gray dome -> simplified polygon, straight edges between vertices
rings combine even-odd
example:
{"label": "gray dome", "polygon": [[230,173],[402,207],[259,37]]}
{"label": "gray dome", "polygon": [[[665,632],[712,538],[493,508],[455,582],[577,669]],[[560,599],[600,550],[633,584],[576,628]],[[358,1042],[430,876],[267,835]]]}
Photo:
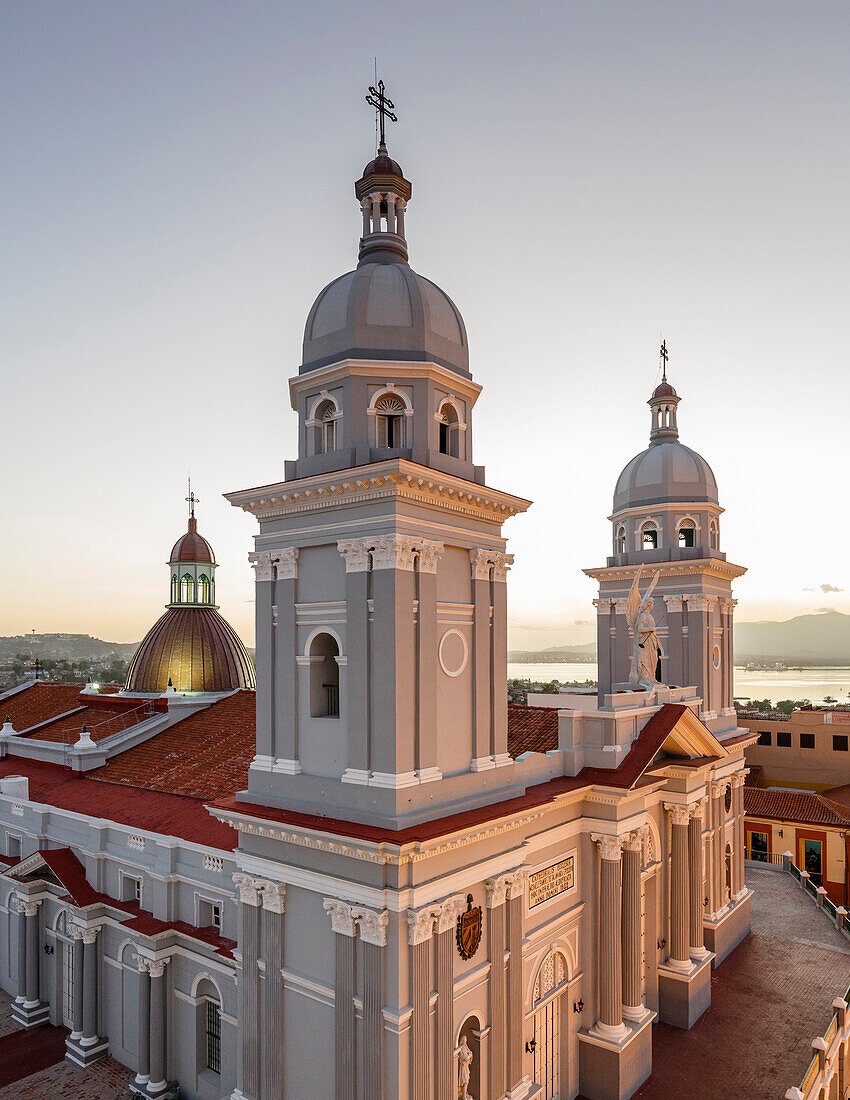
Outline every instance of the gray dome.
{"label": "gray dome", "polygon": [[718,503],[717,485],[711,468],[702,456],[676,440],[652,443],[628,463],[618,478],[614,495],[613,509],[615,513],[625,508],[667,502],[703,502]]}
{"label": "gray dome", "polygon": [[368,262],[334,280],[320,292],[309,314],[304,333],[302,373],[345,358],[421,361],[433,361],[469,377],[467,335],[462,317],[451,299],[436,285],[413,271],[405,262]]}

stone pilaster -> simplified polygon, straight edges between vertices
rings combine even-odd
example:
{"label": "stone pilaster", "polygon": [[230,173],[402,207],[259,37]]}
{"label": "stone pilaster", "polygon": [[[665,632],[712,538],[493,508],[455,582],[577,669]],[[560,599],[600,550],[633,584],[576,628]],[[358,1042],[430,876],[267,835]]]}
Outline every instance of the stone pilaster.
{"label": "stone pilaster", "polygon": [[639,831],[627,835],[623,840],[622,873],[622,984],[623,1014],[627,1019],[636,1020],[642,1019],[646,1012],[643,1000],[641,905],[642,838]]}
{"label": "stone pilaster", "polygon": [[351,913],[351,906],[337,899],[324,899],[324,907],[331,919],[332,930],[335,934],[335,998],[334,1005],[335,1035],[335,1100],[356,1100],[357,1087],[356,1064],[356,1023],[354,1002],[355,988],[355,947],[356,925]]}
{"label": "stone pilaster", "polygon": [[359,907],[352,907],[352,915],[357,925],[362,944],[363,982],[363,1002],[364,1096],[369,1097],[382,1097],[383,1025],[382,1017],[383,997],[383,950],[386,946],[388,918],[387,911],[378,912]]}
{"label": "stone pilaster", "polygon": [[416,769],[420,782],[430,782],[442,778],[437,759],[437,663],[434,656],[438,650],[437,593],[437,567],[444,550],[444,544],[423,539],[418,545],[417,564],[417,670],[416,715]]}
{"label": "stone pilaster", "polygon": [[484,770],[493,766],[493,755],[490,745],[491,721],[490,717],[491,695],[490,687],[491,679],[490,657],[491,629],[490,575],[491,571],[490,552],[485,549],[477,548],[469,551],[471,567],[471,593],[473,608],[471,665],[472,685],[473,730],[472,763],[473,769]]}
{"label": "stone pilaster", "polygon": [[240,944],[241,954],[241,973],[239,977],[240,1007],[240,1088],[246,1100],[260,1100],[260,1066],[259,1051],[256,1037],[260,1034],[259,973],[258,966],[260,943],[260,912],[262,892],[261,882],[239,872],[232,877],[238,889],[241,905],[242,928]]}
{"label": "stone pilaster", "polygon": [[135,1083],[140,1086],[144,1086],[150,1079],[150,1008],[151,1004],[150,959],[134,954],[139,973],[138,1045],[138,1068],[135,1079]]}
{"label": "stone pilaster", "polygon": [[431,1060],[430,1017],[431,968],[430,949],[435,922],[440,912],[439,906],[428,906],[419,910],[408,910],[408,939],[410,955],[410,997],[412,1008],[410,1031],[410,1097],[414,1100],[430,1100],[433,1094],[430,1077]]}
{"label": "stone pilaster", "polygon": [[689,811],[686,806],[665,803],[664,807],[670,816],[671,826],[670,907],[670,935],[668,964],[671,968],[686,971],[690,969],[689,934],[690,927],[689,920]]}
{"label": "stone pilaster", "polygon": [[508,1092],[515,1090],[524,1077],[523,1062],[523,1045],[524,1013],[522,980],[522,953],[524,896],[529,873],[523,868],[507,876],[507,914],[508,936],[507,1006],[506,1081]]}
{"label": "stone pilaster", "polygon": [[736,773],[731,777],[734,821],[733,864],[732,886],[733,900],[737,900],[746,891],[745,874],[745,865],[744,794],[745,773]]}
{"label": "stone pilaster", "polygon": [[494,552],[490,555],[493,566],[492,580],[491,695],[490,705],[491,719],[491,750],[496,767],[513,763],[508,750],[507,736],[508,722],[507,697],[507,574],[514,560],[513,555]]}
{"label": "stone pilaster", "polygon": [[457,1100],[457,1080],[454,1067],[454,1023],[453,1018],[454,984],[455,934],[457,917],[465,907],[464,897],[459,895],[447,899],[440,904],[435,924],[436,938],[437,1001],[435,1022],[436,1034],[436,1069],[435,1100]]}
{"label": "stone pilaster", "polygon": [[69,933],[73,942],[73,964],[74,984],[72,994],[72,1028],[70,1039],[78,1042],[83,1036],[84,995],[83,984],[83,945],[82,930],[79,926],[72,924],[69,928]]}
{"label": "stone pilaster", "polygon": [[16,924],[17,938],[17,993],[14,1004],[22,1006],[26,1000],[26,920],[25,903],[19,898],[13,898],[10,903],[10,911],[16,912],[17,916]]}
{"label": "stone pilaster", "polygon": [[278,882],[265,882],[262,892],[262,955],[265,965],[265,977],[263,983],[263,1022],[261,1034],[262,1063],[261,1078],[264,1098],[275,1098],[283,1096],[283,1054],[284,1050],[282,965],[284,900],[285,896],[285,885]]}
{"label": "stone pilaster", "polygon": [[296,620],[298,547],[286,547],[275,552],[275,577],[273,586],[272,625],[274,681],[273,690],[273,751],[276,767],[292,775],[300,772],[298,736],[297,633]]}
{"label": "stone pilaster", "polygon": [[626,1034],[627,1029],[623,1023],[622,1001],[621,902],[621,875],[622,837],[593,834],[590,839],[596,844],[600,856],[599,871],[599,895],[597,995],[598,1015],[595,1030],[606,1037],[618,1038]]}
{"label": "stone pilaster", "polygon": [[22,902],[22,909],[25,919],[26,961],[26,983],[24,1008],[33,1009],[40,1006],[40,957],[38,945],[39,922],[38,913],[41,901],[28,901]]}
{"label": "stone pilaster", "polygon": [[688,840],[689,912],[689,954],[692,959],[701,960],[707,957],[708,952],[704,945],[703,919],[704,907],[703,853],[703,822],[702,818],[703,802],[699,801],[689,808]]}
{"label": "stone pilaster", "polygon": [[347,674],[348,753],[347,768],[342,780],[365,784],[370,774],[370,725],[369,695],[370,673],[370,636],[368,603],[370,596],[370,571],[371,565],[370,540],[359,538],[338,541],[337,547],[345,562],[346,576],[346,628],[348,661]]}
{"label": "stone pilaster", "polygon": [[273,734],[274,724],[273,668],[274,648],[272,618],[274,565],[272,555],[268,550],[249,554],[249,559],[255,571],[256,592],[255,601],[255,624],[256,650],[255,654],[256,680],[256,763],[261,766],[270,767],[274,760]]}
{"label": "stone pilaster", "polygon": [[506,1050],[508,1041],[507,1030],[505,953],[506,949],[506,916],[507,880],[502,877],[486,883],[488,951],[490,963],[489,996],[489,1012],[490,1032],[488,1048],[489,1054],[489,1078],[491,1095],[502,1098],[506,1088]]}
{"label": "stone pilaster", "polygon": [[712,914],[715,918],[725,906],[725,812],[724,799],[727,781],[711,781],[710,788],[712,807],[712,822],[714,831],[712,838],[711,882],[712,886],[711,894]]}

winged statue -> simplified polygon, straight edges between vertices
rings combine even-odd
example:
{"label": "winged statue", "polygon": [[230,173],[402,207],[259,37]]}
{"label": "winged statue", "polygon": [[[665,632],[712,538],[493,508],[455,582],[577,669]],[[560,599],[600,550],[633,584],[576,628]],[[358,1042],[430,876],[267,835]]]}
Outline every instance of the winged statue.
{"label": "winged statue", "polygon": [[642,571],[642,566],[637,571],[629,593],[626,610],[627,623],[632,635],[632,644],[629,685],[649,690],[662,685],[657,676],[659,669],[660,647],[652,610],[653,601],[652,593],[660,575],[660,570],[656,571],[643,597],[641,597],[639,588]]}

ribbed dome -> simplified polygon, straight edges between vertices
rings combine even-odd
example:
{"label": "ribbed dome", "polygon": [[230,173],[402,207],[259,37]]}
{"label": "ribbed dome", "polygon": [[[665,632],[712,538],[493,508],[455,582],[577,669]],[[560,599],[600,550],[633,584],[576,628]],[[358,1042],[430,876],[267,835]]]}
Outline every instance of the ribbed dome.
{"label": "ribbed dome", "polygon": [[158,694],[165,691],[170,678],[177,692],[220,692],[255,687],[255,673],[253,664],[242,642],[227,622],[216,610],[206,607],[169,608],[153,626],[142,641],[130,664],[125,687],[127,691]]}
{"label": "ribbed dome", "polygon": [[310,311],[305,328],[302,373],[344,358],[421,361],[435,361],[468,377],[468,350],[466,330],[460,312],[448,296],[436,285],[412,270],[405,262],[368,262],[338,278],[321,291]]}
{"label": "ribbed dome", "polygon": [[169,559],[170,563],[181,562],[216,563],[212,549],[207,541],[197,533],[197,522],[194,516],[189,518],[188,531],[178,539],[173,548]]}
{"label": "ribbed dome", "polygon": [[403,178],[403,172],[401,166],[395,161],[387,155],[378,153],[380,154],[364,167],[362,175],[364,178],[371,175],[394,175]]}
{"label": "ribbed dome", "polygon": [[701,502],[718,503],[718,492],[714,475],[709,465],[703,457],[677,440],[671,440],[652,444],[628,463],[617,480],[613,505],[614,512],[633,506],[654,504],[662,501]]}

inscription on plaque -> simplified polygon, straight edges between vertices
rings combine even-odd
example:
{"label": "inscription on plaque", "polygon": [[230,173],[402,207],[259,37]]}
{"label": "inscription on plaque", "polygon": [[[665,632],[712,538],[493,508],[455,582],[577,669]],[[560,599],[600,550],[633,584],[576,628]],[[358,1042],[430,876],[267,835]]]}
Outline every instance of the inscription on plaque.
{"label": "inscription on plaque", "polygon": [[565,859],[530,875],[528,902],[529,909],[543,903],[572,888],[575,884],[574,873],[575,856],[571,855]]}

